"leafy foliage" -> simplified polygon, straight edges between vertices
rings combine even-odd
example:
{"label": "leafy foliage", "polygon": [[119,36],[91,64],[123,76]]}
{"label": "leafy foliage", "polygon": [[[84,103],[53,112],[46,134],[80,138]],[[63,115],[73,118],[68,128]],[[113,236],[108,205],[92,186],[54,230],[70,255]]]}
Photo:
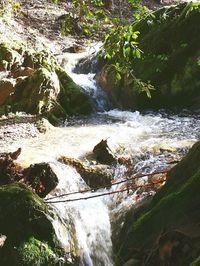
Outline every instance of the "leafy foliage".
{"label": "leafy foliage", "polygon": [[116,73],[116,79],[121,80],[124,76],[133,78],[134,88],[138,88],[138,92],[145,92],[150,99],[151,95],[149,91],[153,89],[153,87],[149,82],[145,83],[135,77],[134,72],[134,63],[135,59],[141,59],[143,53],[139,47],[139,43],[138,40],[140,32],[134,29],[134,25],[135,21],[139,20],[141,17],[149,15],[149,10],[145,7],[141,6],[139,0],[130,0],[129,2],[132,4],[134,20],[133,24],[130,25],[116,18],[112,20],[112,27],[110,27],[105,35],[104,44],[104,48],[103,57],[112,62],[111,66],[112,66]]}

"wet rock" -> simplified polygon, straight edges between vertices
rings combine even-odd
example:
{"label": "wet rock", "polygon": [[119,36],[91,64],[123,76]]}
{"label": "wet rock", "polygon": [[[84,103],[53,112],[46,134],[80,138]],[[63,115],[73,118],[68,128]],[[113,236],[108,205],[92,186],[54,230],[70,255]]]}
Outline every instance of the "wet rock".
{"label": "wet rock", "polygon": [[74,45],[64,49],[63,52],[74,53],[81,53],[86,51],[86,49],[82,46],[76,44]]}
{"label": "wet rock", "polygon": [[16,160],[20,154],[21,152],[21,148],[20,148],[14,152],[0,154],[0,185],[3,185],[17,181],[19,181],[22,177],[22,171],[21,167],[14,163],[14,160]]}
{"label": "wet rock", "polygon": [[[19,183],[12,184],[0,187],[0,211],[1,209],[0,222],[1,234],[7,237],[2,248],[0,248],[0,265],[14,265],[18,266],[25,265],[58,265],[58,258],[64,254],[59,241],[56,236],[52,222],[52,213],[46,204],[34,193],[24,185]],[[40,264],[41,260],[45,263]]]}
{"label": "wet rock", "polygon": [[94,147],[93,152],[95,155],[96,159],[99,163],[106,164],[111,164],[116,162],[116,158],[113,156],[111,151],[107,143],[107,140],[102,140]]}
{"label": "wet rock", "polygon": [[60,88],[61,88],[58,100],[62,107],[66,112],[69,115],[77,115],[82,114],[86,115],[92,112],[93,106],[92,108],[92,103],[89,96],[76,84],[73,81],[67,74],[63,69],[60,68],[56,70],[60,83]]}
{"label": "wet rock", "polygon": [[0,105],[4,104],[7,99],[9,95],[15,91],[15,87],[16,81],[13,79],[4,78],[0,80]]}
{"label": "wet rock", "polygon": [[40,197],[44,197],[56,187],[58,183],[58,179],[56,175],[51,168],[51,166],[47,163],[38,163],[40,164],[36,164],[32,165],[28,168],[23,171],[24,178],[27,185],[31,186],[31,187]]}
{"label": "wet rock", "polygon": [[122,229],[123,233],[118,241],[120,244],[118,248],[119,259],[115,265],[122,265],[121,260],[126,261],[132,258],[133,252],[141,261],[145,261],[147,265],[151,266],[158,265],[189,265],[200,255],[200,232],[199,225],[200,215],[199,208],[200,200],[199,196],[200,190],[200,166],[199,162],[200,154],[200,141],[192,147],[187,156],[180,161],[177,165],[168,172],[166,184],[161,188],[153,198],[149,205],[144,209],[134,219],[126,220]]}
{"label": "wet rock", "polygon": [[95,188],[102,187],[110,187],[111,185],[111,181],[113,174],[113,170],[108,167],[104,166],[97,165],[87,166],[83,164],[80,160],[68,157],[61,157],[59,160],[64,163],[73,167],[74,167],[81,176],[88,186],[95,189]]}
{"label": "wet rock", "polygon": [[29,67],[20,67],[18,68],[12,72],[12,74],[13,78],[17,78],[21,76],[32,76],[34,72],[34,69]]}

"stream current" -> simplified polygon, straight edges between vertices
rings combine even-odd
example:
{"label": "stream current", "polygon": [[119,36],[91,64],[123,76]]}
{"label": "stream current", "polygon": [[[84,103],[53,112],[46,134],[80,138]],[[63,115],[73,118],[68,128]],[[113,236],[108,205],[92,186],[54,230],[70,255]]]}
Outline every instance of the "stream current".
{"label": "stream current", "polygon": [[[200,136],[200,116],[187,112],[183,112],[179,114],[168,113],[163,110],[159,112],[147,112],[141,113],[137,111],[132,112],[115,109],[109,109],[109,105],[106,94],[96,85],[93,73],[83,74],[77,74],[72,71],[80,58],[88,56],[87,52],[82,54],[64,54],[60,59],[64,65],[66,70],[76,83],[80,85],[93,99],[96,110],[93,114],[87,117],[82,117],[66,120],[63,126],[59,127],[53,128],[35,138],[21,141],[12,145],[12,149],[22,147],[22,153],[17,161],[25,166],[35,163],[44,162],[49,162],[59,178],[59,184],[55,191],[51,193],[48,197],[71,192],[87,189],[88,187],[76,170],[57,161],[57,158],[63,155],[81,159],[87,164],[95,145],[103,139],[107,139],[109,147],[115,155],[124,156],[131,158],[133,166],[133,173],[147,173],[169,168],[173,165],[173,161],[179,160],[188,150],[194,142],[198,140]],[[132,192],[128,194],[124,193],[116,194],[98,198],[74,202],[58,203],[52,203],[52,206],[60,218],[54,220],[54,226],[58,236],[68,254],[77,251],[81,259],[79,265],[90,266],[109,266],[113,265],[113,257],[111,235],[112,229],[112,225],[119,215],[136,204],[134,196],[136,192]],[[121,180],[125,178],[126,168],[124,165],[116,165],[114,169],[113,180]],[[68,196],[66,199],[85,197],[100,194],[105,191],[114,191],[117,187],[107,190],[102,189],[95,192]],[[140,197],[146,197],[145,192]],[[146,182],[144,178],[141,182]]]}

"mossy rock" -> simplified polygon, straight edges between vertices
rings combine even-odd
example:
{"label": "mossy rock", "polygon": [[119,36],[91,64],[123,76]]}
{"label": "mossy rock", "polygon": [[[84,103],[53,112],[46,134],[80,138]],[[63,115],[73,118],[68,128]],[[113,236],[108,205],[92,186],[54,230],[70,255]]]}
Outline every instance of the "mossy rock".
{"label": "mossy rock", "polygon": [[[199,208],[200,200],[200,166],[199,162],[200,150],[200,142],[198,142],[191,150],[189,154],[174,168],[169,172],[167,182],[154,198],[150,205],[136,220],[129,221],[129,230],[123,233],[120,240],[122,244],[118,252],[118,256],[117,265],[121,265],[126,261],[132,258],[138,258],[142,261],[146,261],[148,266],[159,265],[166,265],[162,263],[169,263],[169,265],[175,265],[180,266],[189,265],[197,257],[200,252],[200,232],[199,228],[200,214]],[[126,228],[128,227],[126,221],[125,223]],[[188,247],[186,252],[186,246]]]}
{"label": "mossy rock", "polygon": [[27,113],[33,114],[37,114],[42,115],[48,118],[54,124],[60,122],[59,118],[63,118],[69,115],[89,114],[92,110],[92,105],[88,95],[85,94],[78,85],[76,85],[73,81],[67,74],[64,70],[60,69],[55,71],[50,71],[46,68],[43,67],[36,70],[33,75],[25,78],[21,78],[21,81],[17,83],[14,94],[7,98],[5,105],[10,105],[13,112],[19,111],[23,111]]}
{"label": "mossy rock", "polygon": [[196,258],[190,265],[191,266],[199,266],[200,264],[200,256]]}
{"label": "mossy rock", "polygon": [[[60,253],[62,249],[60,247],[54,231],[50,216],[51,216],[50,212],[47,206],[43,201],[43,200],[25,186],[25,185],[18,183],[2,186],[0,188],[0,233],[7,237],[3,247],[0,250],[0,265],[28,265],[27,263],[24,264],[20,262],[19,258],[22,254],[22,251],[28,249],[33,241],[37,249],[39,244],[44,242],[43,251],[41,248],[40,252],[43,252],[43,256],[48,260],[50,250],[53,253]],[[38,264],[30,263],[29,265],[45,265],[43,264]]]}
{"label": "mossy rock", "polygon": [[39,266],[46,265],[52,265],[52,266],[57,264],[55,259],[57,255],[56,255],[52,249],[48,244],[48,243],[41,241],[33,237],[31,237],[26,241],[21,244],[18,249],[18,261],[21,263],[19,264],[24,266],[35,265],[41,265]]}
{"label": "mossy rock", "polygon": [[21,80],[21,82],[16,85],[16,89],[13,95],[8,100],[14,111],[24,111],[28,113],[35,114],[43,114],[53,112],[58,104],[56,104],[58,95],[60,91],[59,81],[57,76],[55,72],[51,72],[44,68],[40,68],[35,71],[33,75]]}
{"label": "mossy rock", "polygon": [[170,7],[165,7],[157,11],[143,19],[133,24],[133,29],[140,32],[139,39],[139,48],[143,51],[141,59],[133,59],[132,67],[136,78],[146,82],[150,82],[156,90],[151,92],[151,99],[147,98],[146,93],[138,94],[137,82],[132,77],[124,77],[119,81],[115,78],[115,73],[109,65],[104,67],[97,75],[97,79],[104,88],[109,91],[114,98],[117,104],[129,109],[157,108],[177,106],[184,107],[200,107],[200,102],[199,98],[200,94],[200,66],[196,63],[200,57],[200,2],[190,3],[183,3],[179,5]]}
{"label": "mossy rock", "polygon": [[76,84],[73,81],[68,75],[65,71],[60,68],[59,67],[56,71],[56,72],[59,78],[60,84],[60,90],[59,101],[62,106],[68,115],[76,115],[83,114],[85,115],[91,113],[92,109],[92,103],[88,95],[82,91],[82,89]]}
{"label": "mossy rock", "polygon": [[6,70],[10,70],[12,65],[15,63],[22,63],[22,57],[16,50],[11,47],[11,45],[4,43],[0,43],[0,70],[2,71]]}

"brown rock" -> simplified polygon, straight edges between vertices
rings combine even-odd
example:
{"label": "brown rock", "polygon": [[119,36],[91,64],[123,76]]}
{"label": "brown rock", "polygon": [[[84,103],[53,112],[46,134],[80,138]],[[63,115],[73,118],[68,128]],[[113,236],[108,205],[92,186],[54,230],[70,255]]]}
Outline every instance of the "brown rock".
{"label": "brown rock", "polygon": [[16,78],[22,76],[32,76],[34,72],[34,69],[29,67],[20,67],[16,69],[12,74],[13,77]]}
{"label": "brown rock", "polygon": [[112,155],[111,151],[107,143],[107,140],[103,140],[103,139],[94,147],[93,151],[94,155],[95,153],[96,159],[99,163],[107,164],[111,164],[116,162],[116,158]]}
{"label": "brown rock", "polygon": [[31,187],[40,197],[44,197],[57,186],[58,182],[58,179],[56,175],[51,168],[51,166],[47,163],[38,163],[40,164],[35,164],[30,166],[29,168],[25,169],[23,173],[24,175],[25,182],[26,184],[31,186]]}
{"label": "brown rock", "polygon": [[9,95],[15,91],[15,82],[16,84],[15,80],[11,79],[3,78],[5,79],[0,80],[0,105],[4,104],[4,103]]}
{"label": "brown rock", "polygon": [[64,163],[73,167],[74,167],[81,176],[88,186],[95,189],[99,187],[110,187],[111,185],[111,180],[113,173],[113,172],[109,167],[101,165],[97,165],[87,166],[83,164],[80,160],[68,157],[61,157],[59,160]]}

